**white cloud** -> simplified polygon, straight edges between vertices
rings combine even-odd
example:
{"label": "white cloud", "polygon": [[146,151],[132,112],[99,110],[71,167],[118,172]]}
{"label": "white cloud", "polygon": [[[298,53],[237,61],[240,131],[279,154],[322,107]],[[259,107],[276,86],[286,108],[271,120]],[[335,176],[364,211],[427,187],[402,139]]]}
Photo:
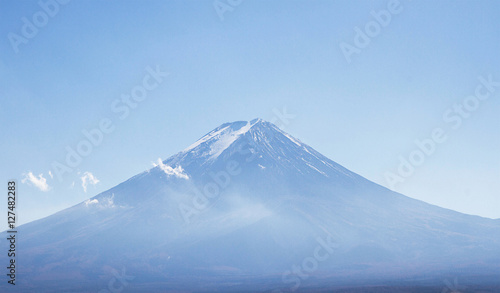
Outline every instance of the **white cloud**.
{"label": "white cloud", "polygon": [[49,190],[51,188],[50,187],[47,183],[47,179],[43,177],[43,174],[39,174],[37,178],[32,172],[28,172],[22,180],[22,184],[27,182],[31,185],[32,185],[45,192]]}
{"label": "white cloud", "polygon": [[90,183],[90,185],[95,185],[100,181],[90,172],[84,172],[83,176],[81,177],[82,183],[82,185],[84,192],[87,192],[87,187]]}
{"label": "white cloud", "polygon": [[52,179],[53,179],[53,175],[50,170],[48,173],[51,178]]}
{"label": "white cloud", "polygon": [[86,206],[87,207],[92,206],[99,209],[111,208],[115,208],[116,207],[114,203],[114,194],[110,195],[112,196],[102,197],[99,200],[95,198],[93,199],[88,199],[85,201],[84,202]]}
{"label": "white cloud", "polygon": [[114,193],[109,197],[110,196],[101,199],[101,207],[113,208],[115,207],[114,202]]}
{"label": "white cloud", "polygon": [[155,167],[160,167],[168,176],[172,176],[172,175],[176,177],[185,179],[189,179],[189,175],[185,174],[183,169],[180,165],[174,168],[164,164],[160,157],[157,162],[157,163],[152,162]]}
{"label": "white cloud", "polygon": [[94,199],[92,200],[89,199],[85,201],[85,205],[88,206],[93,204],[97,204],[100,202],[96,199]]}

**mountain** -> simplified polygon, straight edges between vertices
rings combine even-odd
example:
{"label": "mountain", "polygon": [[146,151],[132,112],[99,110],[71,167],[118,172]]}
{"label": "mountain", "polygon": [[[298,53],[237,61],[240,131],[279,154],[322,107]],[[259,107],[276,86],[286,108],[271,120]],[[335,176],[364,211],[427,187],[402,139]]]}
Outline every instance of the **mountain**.
{"label": "mountain", "polygon": [[[15,288],[23,292],[287,292],[315,289],[387,285],[443,287],[443,278],[458,277],[471,284],[497,284],[500,271],[500,221],[463,214],[428,204],[388,190],[346,169],[270,123],[256,119],[224,124],[210,132],[181,152],[163,161],[159,160],[155,167],[81,203],[40,220],[18,227],[18,283]],[[8,247],[6,232],[1,236],[1,247]],[[1,254],[0,261],[7,263],[6,255]],[[0,287],[3,291],[7,285],[4,281]]]}

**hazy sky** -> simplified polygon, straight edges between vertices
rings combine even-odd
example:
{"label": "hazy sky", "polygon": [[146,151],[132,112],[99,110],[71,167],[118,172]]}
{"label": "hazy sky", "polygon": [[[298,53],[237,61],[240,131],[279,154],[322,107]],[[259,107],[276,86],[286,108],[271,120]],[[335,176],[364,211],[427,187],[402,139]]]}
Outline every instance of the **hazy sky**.
{"label": "hazy sky", "polygon": [[[259,117],[271,121],[333,160],[371,180],[388,187],[387,171],[397,175],[400,157],[408,159],[417,148],[415,141],[429,138],[438,127],[447,139],[437,145],[410,174],[392,188],[408,196],[462,212],[500,219],[500,114],[500,87],[493,82],[479,89],[479,94],[491,94],[486,100],[470,98],[481,84],[478,77],[500,81],[500,3],[496,1],[339,1],[219,1],[75,1],[55,6],[48,0],[45,9],[36,1],[4,1],[0,3],[0,93],[1,177],[5,186],[8,179],[17,179],[19,187],[18,208],[20,223],[43,217],[87,199],[151,167],[158,158],[164,159],[182,150],[222,123]],[[84,148],[88,140],[82,131],[94,129],[101,127],[109,131],[73,168],[66,165],[68,149]],[[276,115],[284,110],[295,117],[286,123]],[[67,166],[59,180],[53,166],[59,164]],[[6,198],[0,201],[0,210],[6,210]],[[465,103],[468,108],[459,114],[458,106]],[[142,101],[126,100],[132,93]]]}

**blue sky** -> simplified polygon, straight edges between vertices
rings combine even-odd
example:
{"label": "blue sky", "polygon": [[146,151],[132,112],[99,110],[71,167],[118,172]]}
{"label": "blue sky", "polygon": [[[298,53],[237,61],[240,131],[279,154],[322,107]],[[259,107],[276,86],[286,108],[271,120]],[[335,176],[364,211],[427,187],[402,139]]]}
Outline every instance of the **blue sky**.
{"label": "blue sky", "polygon": [[[223,122],[261,118],[272,121],[284,109],[295,117],[283,125],[285,130],[335,161],[375,182],[389,187],[385,174],[397,171],[400,156],[406,158],[417,148],[414,141],[429,138],[434,129],[441,128],[447,137],[423,163],[393,189],[411,197],[462,212],[500,219],[500,133],[500,88],[476,106],[456,129],[442,118],[445,112],[474,93],[481,76],[500,81],[500,4],[496,1],[402,1],[398,3],[389,1],[244,1],[219,16],[212,1],[75,1],[58,5],[58,11],[44,19],[38,1],[0,1],[0,92],[1,178],[19,180],[18,212],[21,224],[42,217],[87,199],[149,168],[160,157],[164,159],[180,151]],[[61,180],[51,177],[54,161],[64,163],[68,147],[75,148],[85,137],[81,131],[95,129],[103,119],[110,119],[113,128],[71,172],[63,175]],[[372,35],[368,45],[346,59],[340,47],[342,42],[353,46],[357,27],[363,31],[376,18],[370,13],[388,9],[388,5],[398,5],[388,24]],[[126,118],[120,119],[120,112],[113,111],[113,103],[143,84],[143,79],[156,69],[169,74],[148,91],[145,99],[135,104]],[[11,41],[13,34],[23,38],[23,18],[40,23],[37,34],[14,46]],[[85,192],[80,179],[85,176],[87,184]],[[237,2],[221,0],[222,6]]]}

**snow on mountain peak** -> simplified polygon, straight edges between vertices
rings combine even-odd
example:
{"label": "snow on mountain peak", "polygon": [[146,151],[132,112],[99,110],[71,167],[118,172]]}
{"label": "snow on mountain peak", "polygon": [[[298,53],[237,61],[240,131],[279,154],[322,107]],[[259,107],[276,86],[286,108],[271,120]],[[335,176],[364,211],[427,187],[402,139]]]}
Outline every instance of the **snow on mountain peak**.
{"label": "snow on mountain peak", "polygon": [[185,166],[190,174],[194,174],[198,171],[195,166],[209,165],[218,161],[220,157],[228,158],[222,154],[229,150],[228,155],[239,153],[240,148],[244,146],[252,153],[255,159],[254,165],[264,172],[276,168],[289,171],[300,176],[311,174],[325,178],[341,176],[349,181],[360,179],[356,175],[338,164],[322,155],[304,143],[285,132],[272,123],[259,119],[254,119],[250,121],[239,121],[223,124],[205,135],[189,147],[164,162],[170,166]]}
{"label": "snow on mountain peak", "polygon": [[203,149],[202,156],[207,157],[210,159],[215,159],[226,149],[241,136],[248,132],[256,124],[263,122],[261,118],[248,121],[239,121],[231,123],[226,123],[215,129],[201,138],[182,152],[189,152],[199,148]]}

